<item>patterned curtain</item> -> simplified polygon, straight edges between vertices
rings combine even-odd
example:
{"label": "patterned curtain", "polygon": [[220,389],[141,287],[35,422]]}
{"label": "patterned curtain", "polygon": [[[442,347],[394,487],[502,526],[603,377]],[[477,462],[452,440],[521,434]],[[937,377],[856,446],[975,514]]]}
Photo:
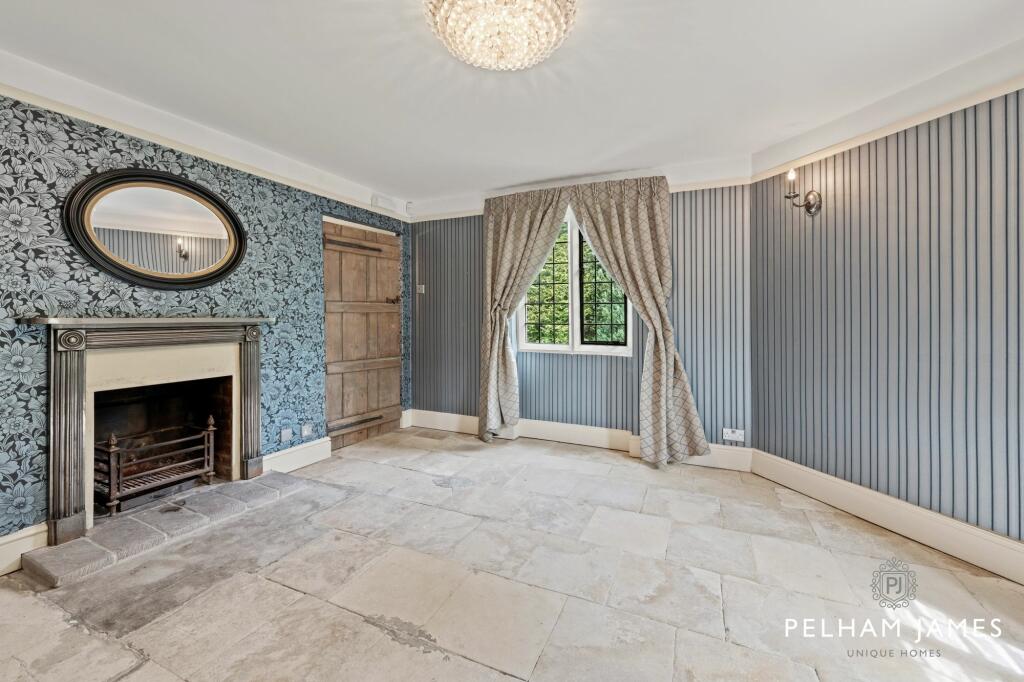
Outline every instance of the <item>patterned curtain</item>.
{"label": "patterned curtain", "polygon": [[641,457],[652,464],[659,465],[692,456],[708,454],[709,448],[695,405],[689,381],[674,343],[674,331],[669,315],[667,301],[671,291],[670,226],[670,199],[667,181],[664,176],[580,185],[568,189],[574,213],[600,262],[624,291],[649,331],[645,347],[640,397],[640,419]]}
{"label": "patterned curtain", "polygon": [[510,316],[539,272],[556,239],[568,207],[568,191],[559,188],[527,192],[489,199],[485,203],[484,215],[485,237],[485,283],[484,300],[486,307],[481,334],[479,416],[478,429],[480,438],[487,441],[504,425],[516,425],[519,419],[519,395],[516,360],[512,349],[508,323]]}

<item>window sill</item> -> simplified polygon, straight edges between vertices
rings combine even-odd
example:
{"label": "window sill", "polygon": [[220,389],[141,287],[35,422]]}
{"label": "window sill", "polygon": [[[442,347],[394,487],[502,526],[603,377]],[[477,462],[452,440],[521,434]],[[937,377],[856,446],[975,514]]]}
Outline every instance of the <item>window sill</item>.
{"label": "window sill", "polygon": [[590,356],[633,357],[633,351],[631,346],[586,346],[574,349],[568,347],[520,344],[516,352],[537,353],[543,353],[565,355]]}

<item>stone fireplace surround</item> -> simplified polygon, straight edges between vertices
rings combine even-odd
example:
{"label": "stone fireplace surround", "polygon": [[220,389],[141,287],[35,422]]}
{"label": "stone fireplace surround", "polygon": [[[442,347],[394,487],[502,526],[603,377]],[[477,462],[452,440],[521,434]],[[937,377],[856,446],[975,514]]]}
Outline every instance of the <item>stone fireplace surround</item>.
{"label": "stone fireplace surround", "polygon": [[[238,476],[247,480],[263,473],[260,452],[260,325],[274,322],[272,318],[63,318],[38,317],[19,321],[24,324],[45,325],[49,327],[49,431],[47,536],[51,546],[84,536],[91,517],[91,487],[87,490],[92,458],[92,395],[103,388],[212,376],[228,371],[233,376],[237,437],[233,437]],[[174,353],[173,346],[193,346],[207,361],[186,360],[186,354]],[[131,380],[124,370],[133,366],[150,375]],[[106,366],[106,376],[92,381],[87,370],[95,371]],[[145,358],[146,349],[153,349],[153,358]],[[179,371],[183,365],[194,369],[184,373]],[[225,369],[225,358],[236,370]]]}

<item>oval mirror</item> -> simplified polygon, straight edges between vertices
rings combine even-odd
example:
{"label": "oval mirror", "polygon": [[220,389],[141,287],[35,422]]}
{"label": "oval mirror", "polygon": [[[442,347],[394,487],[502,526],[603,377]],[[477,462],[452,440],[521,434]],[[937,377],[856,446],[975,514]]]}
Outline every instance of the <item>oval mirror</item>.
{"label": "oval mirror", "polygon": [[65,205],[65,222],[73,242],[90,261],[111,274],[130,282],[160,288],[192,288],[210,284],[226,276],[240,261],[245,249],[245,236],[237,217],[220,197],[189,180],[157,171],[129,169],[102,173],[86,180],[72,191]]}

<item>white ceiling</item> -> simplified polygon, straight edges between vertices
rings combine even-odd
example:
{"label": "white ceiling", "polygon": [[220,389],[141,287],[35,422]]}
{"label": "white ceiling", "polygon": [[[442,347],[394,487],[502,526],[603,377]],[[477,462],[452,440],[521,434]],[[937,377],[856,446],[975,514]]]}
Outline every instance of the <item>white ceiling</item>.
{"label": "white ceiling", "polygon": [[1024,38],[1024,3],[1017,0],[580,0],[576,25],[566,42],[547,62],[527,72],[499,73],[477,70],[451,58],[422,19],[420,0],[186,0],[164,1],[6,2],[0,27],[0,45],[10,53],[248,142],[381,193],[418,203],[450,197],[478,196],[514,186],[629,171],[689,168],[710,176],[750,170],[751,157]]}

